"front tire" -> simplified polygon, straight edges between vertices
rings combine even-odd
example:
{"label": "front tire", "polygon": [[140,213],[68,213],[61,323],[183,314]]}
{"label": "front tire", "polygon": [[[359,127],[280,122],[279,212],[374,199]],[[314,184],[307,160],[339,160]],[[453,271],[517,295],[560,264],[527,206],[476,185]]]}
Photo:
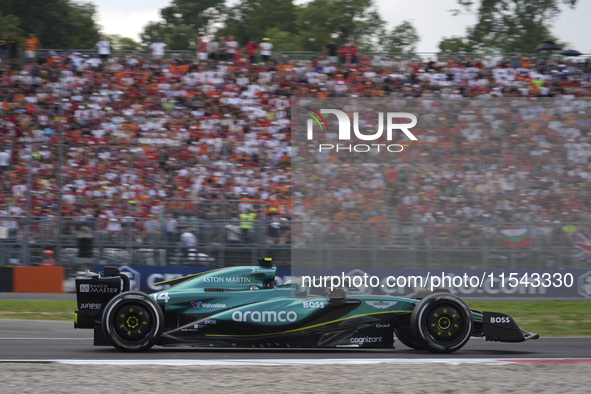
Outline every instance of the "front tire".
{"label": "front tire", "polygon": [[128,291],[115,296],[107,305],[104,310],[102,317],[102,328],[105,335],[116,348],[120,350],[134,352],[139,352],[147,350],[153,346],[159,339],[163,331],[163,326],[164,318],[162,310],[155,301],[145,293],[138,291]]}
{"label": "front tire", "polygon": [[458,297],[454,295],[446,293],[435,293],[429,295],[421,300],[415,307],[411,315],[410,325],[413,336],[416,342],[420,347],[433,353],[451,353],[456,351],[463,347],[469,339],[473,328],[473,321],[471,311],[465,302]]}

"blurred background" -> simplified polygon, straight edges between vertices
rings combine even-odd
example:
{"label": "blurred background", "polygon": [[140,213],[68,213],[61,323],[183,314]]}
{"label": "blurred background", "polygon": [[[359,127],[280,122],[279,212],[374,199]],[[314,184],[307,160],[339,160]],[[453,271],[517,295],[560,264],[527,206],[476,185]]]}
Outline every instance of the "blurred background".
{"label": "blurred background", "polygon": [[[410,19],[391,27],[379,2],[368,0],[320,0],[295,4],[292,0],[194,2],[178,0],[162,5],[160,21],[147,22],[138,39],[102,34],[94,4],[60,0],[46,2],[4,0],[0,5],[0,24],[3,35],[0,104],[0,265],[38,265],[53,261],[70,272],[97,264],[212,266],[253,264],[260,255],[272,256],[280,266],[290,266],[292,248],[326,268],[363,260],[372,268],[585,269],[591,262],[589,147],[591,75],[591,59],[552,31],[562,12],[581,6],[575,0],[538,2],[528,0],[451,3],[458,18],[470,12],[474,21],[462,36],[440,37],[437,52],[417,51],[422,34]],[[381,98],[418,116],[417,141],[379,167],[370,160],[343,161],[333,155],[313,157],[292,133],[292,98]],[[160,60],[150,45],[160,38],[169,47]],[[111,43],[106,58],[94,48],[100,40]],[[269,55],[260,53],[262,42],[273,43]],[[329,175],[331,183],[318,182],[318,177]],[[372,126],[376,119],[366,119],[363,126]],[[32,34],[40,43],[26,43]],[[296,163],[302,171],[294,178]]]}

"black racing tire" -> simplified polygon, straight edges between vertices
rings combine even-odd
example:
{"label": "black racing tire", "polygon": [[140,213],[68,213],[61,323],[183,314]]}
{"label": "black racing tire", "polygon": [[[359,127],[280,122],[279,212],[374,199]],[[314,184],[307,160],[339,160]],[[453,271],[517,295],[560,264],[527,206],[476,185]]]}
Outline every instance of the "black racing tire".
{"label": "black racing tire", "polygon": [[413,336],[411,332],[402,330],[398,328],[395,328],[394,331],[396,338],[397,339],[404,345],[410,348],[417,350],[423,350],[419,344],[416,341]]}
{"label": "black racing tire", "polygon": [[473,328],[473,320],[471,311],[465,302],[458,297],[454,295],[446,293],[433,293],[422,299],[415,307],[411,315],[410,323],[411,331],[416,342],[420,347],[433,353],[451,353],[456,351],[463,347],[469,339]]}
{"label": "black racing tire", "polygon": [[155,300],[145,293],[138,291],[129,291],[120,294],[111,299],[105,308],[102,317],[102,330],[107,339],[112,343],[114,347],[120,350],[132,352],[140,352],[150,349],[159,339],[163,331],[164,323],[164,315],[162,310]]}

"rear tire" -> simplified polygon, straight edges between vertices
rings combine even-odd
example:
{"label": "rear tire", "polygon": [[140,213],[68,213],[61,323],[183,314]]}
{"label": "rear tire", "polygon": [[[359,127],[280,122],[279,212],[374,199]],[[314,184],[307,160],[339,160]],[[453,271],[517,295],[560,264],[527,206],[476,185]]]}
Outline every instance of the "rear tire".
{"label": "rear tire", "polygon": [[116,348],[124,351],[139,352],[147,350],[153,346],[159,339],[163,331],[164,316],[161,308],[153,299],[143,292],[137,291],[128,291],[120,294],[114,297],[107,305],[104,310],[102,318],[102,328],[105,335]]}
{"label": "rear tire", "polygon": [[473,328],[473,321],[471,311],[465,302],[458,297],[454,295],[446,293],[433,293],[422,299],[415,307],[411,315],[410,325],[413,336],[416,342],[421,348],[434,353],[451,353],[456,351],[463,347],[469,339]]}

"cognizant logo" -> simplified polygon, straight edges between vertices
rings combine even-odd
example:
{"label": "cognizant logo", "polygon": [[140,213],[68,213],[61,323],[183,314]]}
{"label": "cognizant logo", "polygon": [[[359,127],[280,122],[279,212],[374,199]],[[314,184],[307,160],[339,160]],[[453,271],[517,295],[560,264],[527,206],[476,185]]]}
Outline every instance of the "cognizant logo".
{"label": "cognizant logo", "polygon": [[362,345],[364,343],[375,343],[382,342],[382,337],[360,337],[358,338],[350,338],[350,342],[356,344]]}
{"label": "cognizant logo", "polygon": [[[338,141],[352,141],[351,129],[353,129],[354,136],[358,139],[364,141],[374,141],[379,139],[383,136],[384,130],[384,112],[378,112],[378,130],[372,134],[363,134],[359,129],[359,112],[353,112],[353,127],[351,127],[351,121],[348,115],[343,111],[335,109],[321,109],[320,113],[308,107],[304,107],[306,114],[313,118],[307,120],[307,139],[312,140],[314,136],[314,120],[319,127],[321,131],[328,132],[328,126],[325,117],[321,114],[332,114],[336,116],[338,121]],[[401,130],[409,139],[414,141],[419,140],[408,130],[417,125],[417,117],[411,113],[393,112],[388,112],[386,115],[386,141],[393,141],[393,130]],[[399,144],[340,144],[319,144],[319,152],[331,150],[339,151],[358,152],[368,152],[372,150],[379,152],[383,150],[394,153],[403,151],[403,146]],[[410,119],[410,123],[394,123],[394,119],[399,119],[402,118]]]}
{"label": "cognizant logo", "polygon": [[297,320],[298,316],[295,311],[246,311],[244,312],[240,311],[236,311],[232,313],[232,320],[239,322],[246,322],[250,321],[255,322],[293,322]]}

